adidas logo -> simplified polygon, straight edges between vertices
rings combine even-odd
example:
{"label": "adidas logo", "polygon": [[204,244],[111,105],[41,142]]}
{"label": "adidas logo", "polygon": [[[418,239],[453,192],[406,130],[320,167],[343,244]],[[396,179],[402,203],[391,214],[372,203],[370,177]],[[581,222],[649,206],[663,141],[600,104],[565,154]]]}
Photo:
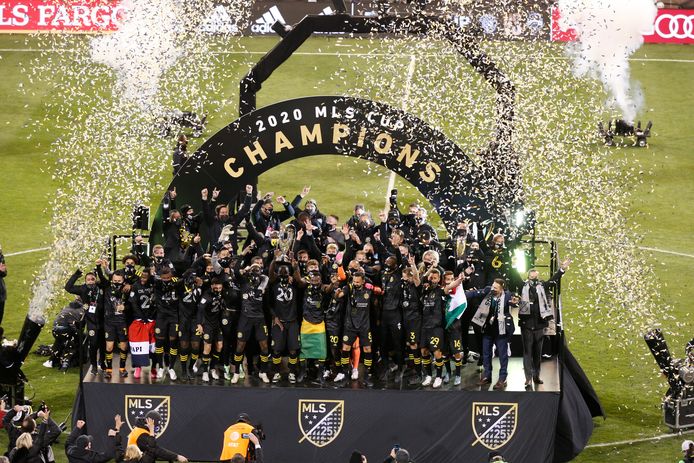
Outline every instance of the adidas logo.
{"label": "adidas logo", "polygon": [[279,21],[283,24],[287,24],[286,23],[279,10],[277,6],[273,6],[259,18],[255,20],[254,24],[251,26],[251,30],[253,33],[266,34],[272,33],[272,27],[275,22]]}
{"label": "adidas logo", "polygon": [[239,32],[239,29],[234,18],[233,20],[224,6],[218,4],[214,9],[205,19],[200,26],[200,31],[202,32],[214,34],[215,33],[224,33],[235,34]]}

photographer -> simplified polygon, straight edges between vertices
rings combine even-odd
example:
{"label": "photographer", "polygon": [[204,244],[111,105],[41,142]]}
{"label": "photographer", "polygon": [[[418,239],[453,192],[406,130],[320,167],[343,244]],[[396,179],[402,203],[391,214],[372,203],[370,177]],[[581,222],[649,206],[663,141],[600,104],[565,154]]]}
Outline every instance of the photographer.
{"label": "photographer", "polygon": [[82,331],[85,312],[81,300],[78,298],[73,301],[58,314],[54,321],[52,333],[55,341],[51,349],[51,356],[43,365],[52,368],[58,366],[61,371],[67,371],[79,349],[79,338],[78,334]]}
{"label": "photographer", "polygon": [[[51,445],[57,440],[62,430],[50,417],[50,411],[43,402],[38,412],[31,414],[30,407],[17,405],[9,411],[3,420],[3,424],[9,435],[8,456],[12,462],[51,463],[55,461]],[[42,423],[37,428],[36,418],[43,419]],[[16,422],[20,422],[20,426],[14,427]]]}
{"label": "photographer", "polygon": [[6,288],[5,284],[4,279],[7,275],[7,267],[5,261],[4,255],[0,247],[0,323],[1,325],[4,315],[4,308],[7,296]]}
{"label": "photographer", "polygon": [[149,410],[146,414],[144,419],[138,418],[135,427],[128,436],[127,446],[136,445],[143,454],[143,460],[148,461],[162,460],[165,461],[176,461],[180,463],[187,463],[188,459],[184,456],[180,455],[158,446],[156,439],[156,431],[161,423],[161,417],[156,410]]}
{"label": "photographer", "polygon": [[[224,433],[223,442],[223,448],[220,457],[220,462],[243,463],[247,461],[254,461],[258,463],[263,463],[263,452],[260,444],[260,440],[265,438],[264,434],[260,426],[255,427],[250,423],[250,419],[247,414],[243,413],[238,418],[237,423],[227,428]],[[250,448],[250,443],[254,445]]]}
{"label": "photographer", "polygon": [[396,445],[391,451],[388,457],[384,461],[384,463],[412,463],[410,459],[410,455],[408,451]]}
{"label": "photographer", "polygon": [[109,429],[108,433],[107,446],[106,452],[99,452],[92,449],[93,437],[84,433],[85,420],[78,420],[65,443],[65,450],[69,463],[104,463],[114,459],[118,461],[123,457],[122,443],[122,438],[119,431],[123,424],[120,415],[115,415],[115,429]]}

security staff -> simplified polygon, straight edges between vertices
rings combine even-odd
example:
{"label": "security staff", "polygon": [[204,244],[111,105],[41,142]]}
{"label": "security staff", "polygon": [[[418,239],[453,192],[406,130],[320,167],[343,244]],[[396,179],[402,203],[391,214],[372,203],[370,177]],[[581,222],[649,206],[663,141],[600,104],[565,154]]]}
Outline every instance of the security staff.
{"label": "security staff", "polygon": [[250,424],[250,420],[247,414],[243,413],[239,416],[237,423],[227,428],[224,433],[223,442],[223,448],[220,457],[220,462],[245,463],[249,454],[249,444],[252,443],[254,447],[253,451],[256,463],[263,463],[263,454],[258,437],[253,433],[254,427]]}
{"label": "security staff", "polygon": [[144,419],[138,418],[136,425],[129,435],[127,445],[136,445],[143,454],[143,457],[148,460],[175,461],[182,463],[187,463],[188,459],[184,456],[175,453],[159,446],[156,440],[156,430],[161,424],[161,415],[155,410],[149,410]]}

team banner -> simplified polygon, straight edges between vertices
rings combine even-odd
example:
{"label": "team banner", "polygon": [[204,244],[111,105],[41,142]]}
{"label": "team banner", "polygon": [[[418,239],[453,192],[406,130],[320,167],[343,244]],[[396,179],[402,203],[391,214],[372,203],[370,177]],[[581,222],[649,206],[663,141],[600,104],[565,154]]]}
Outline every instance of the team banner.
{"label": "team banner", "polygon": [[382,461],[396,443],[409,450],[414,460],[442,463],[486,461],[489,450],[499,450],[508,460],[529,463],[552,462],[559,393],[543,392],[386,391],[374,390],[287,388],[240,388],[224,386],[151,385],[84,383],[87,430],[95,439],[94,447],[99,450],[105,449],[107,433],[115,414],[125,415],[127,425],[120,431],[125,434],[150,408],[159,411],[163,422],[156,432],[161,446],[198,461],[216,461],[222,451],[225,430],[234,423],[240,413],[248,413],[254,425],[260,424],[267,437],[262,443],[266,461],[277,463],[330,463],[347,461],[355,449],[367,455],[370,461]]}
{"label": "team banner", "polygon": [[[661,43],[694,44],[694,10],[670,9],[659,9],[653,25],[643,32],[644,41],[647,43]],[[561,17],[559,9],[555,7],[552,10],[552,40],[557,41],[574,41],[577,37],[575,30],[571,29],[565,30],[561,30],[559,25]]]}

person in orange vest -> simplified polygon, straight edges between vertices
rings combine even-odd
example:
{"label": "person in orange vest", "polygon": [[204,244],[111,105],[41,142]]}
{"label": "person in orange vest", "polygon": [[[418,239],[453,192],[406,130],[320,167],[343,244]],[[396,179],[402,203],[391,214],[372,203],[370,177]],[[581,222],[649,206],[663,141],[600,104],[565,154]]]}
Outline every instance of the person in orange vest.
{"label": "person in orange vest", "polygon": [[[257,463],[263,463],[263,455],[259,440],[256,434],[253,433],[254,427],[250,422],[250,418],[247,414],[243,413],[238,418],[237,423],[227,428],[224,434],[224,443],[220,458],[220,462],[240,463],[244,463],[248,461],[254,461]],[[254,446],[254,450],[248,449],[251,442]],[[253,453],[254,459],[251,458]]]}
{"label": "person in orange vest", "polygon": [[161,423],[161,417],[158,412],[154,410],[150,410],[145,416],[144,420],[139,418],[135,427],[128,436],[128,440],[127,445],[136,445],[144,455],[154,460],[175,461],[182,463],[187,463],[188,459],[184,456],[173,452],[158,446],[155,436],[156,436],[155,430],[158,424]]}

